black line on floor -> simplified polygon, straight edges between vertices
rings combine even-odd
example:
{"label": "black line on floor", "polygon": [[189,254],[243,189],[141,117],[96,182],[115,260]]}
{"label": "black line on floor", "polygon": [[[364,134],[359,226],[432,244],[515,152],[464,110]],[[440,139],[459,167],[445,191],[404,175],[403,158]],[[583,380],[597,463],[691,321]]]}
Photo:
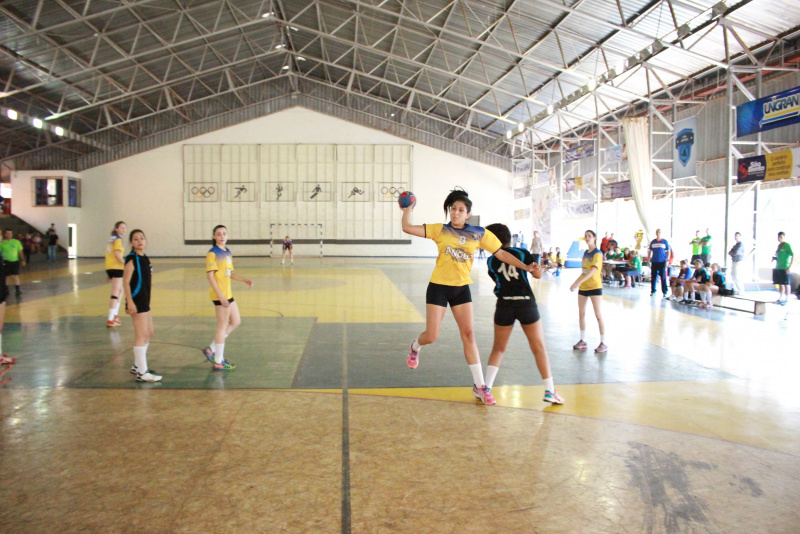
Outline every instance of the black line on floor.
{"label": "black line on floor", "polygon": [[350,462],[349,439],[349,415],[348,382],[347,351],[347,325],[345,316],[345,322],[342,326],[343,330],[342,335],[342,447],[342,491],[341,530],[342,534],[351,534],[351,505],[350,482]]}

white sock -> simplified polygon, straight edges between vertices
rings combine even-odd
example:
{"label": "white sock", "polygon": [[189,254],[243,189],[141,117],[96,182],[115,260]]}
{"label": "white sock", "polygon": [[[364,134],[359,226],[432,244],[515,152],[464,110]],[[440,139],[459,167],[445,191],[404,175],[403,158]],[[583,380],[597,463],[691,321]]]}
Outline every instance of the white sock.
{"label": "white sock", "polygon": [[135,366],[139,374],[144,374],[148,369],[147,365],[146,356],[147,346],[134,346],[133,349],[135,362]]}
{"label": "white sock", "polygon": [[417,339],[416,339],[412,342],[412,346],[411,346],[414,351],[419,351],[421,347],[419,344]]}
{"label": "white sock", "polygon": [[585,341],[586,335],[585,330],[580,330],[580,339],[581,341]]}
{"label": "white sock", "polygon": [[110,321],[114,319],[115,315],[114,307],[113,306],[109,308],[108,321]]}
{"label": "white sock", "polygon": [[116,301],[114,304],[113,310],[115,316],[119,315],[120,302],[119,299],[115,299]]}
{"label": "white sock", "polygon": [[224,343],[222,344],[216,344],[215,349],[215,363],[219,364],[223,362],[224,360],[224,349],[225,345]]}
{"label": "white sock", "polygon": [[604,338],[605,338],[604,334],[601,334],[600,337],[600,342],[603,343],[604,343]]}
{"label": "white sock", "polygon": [[485,380],[486,380],[486,386],[490,388],[493,386],[493,383],[499,370],[499,367],[490,365],[488,365],[487,368]]}
{"label": "white sock", "polygon": [[688,296],[688,300],[692,301],[695,300],[696,291],[691,291]]}
{"label": "white sock", "polygon": [[209,345],[209,347],[214,354],[216,351],[216,344],[214,340],[212,340],[212,341]]}
{"label": "white sock", "polygon": [[480,363],[476,364],[469,365],[469,367],[473,377],[473,382],[476,387],[480,388],[486,385],[483,376],[482,368]]}
{"label": "white sock", "polygon": [[706,294],[706,300],[708,305],[711,305],[712,303],[712,293],[711,291],[707,291]]}
{"label": "white sock", "polygon": [[554,381],[552,377],[551,378],[547,378],[543,379],[545,389],[551,392],[555,392]]}

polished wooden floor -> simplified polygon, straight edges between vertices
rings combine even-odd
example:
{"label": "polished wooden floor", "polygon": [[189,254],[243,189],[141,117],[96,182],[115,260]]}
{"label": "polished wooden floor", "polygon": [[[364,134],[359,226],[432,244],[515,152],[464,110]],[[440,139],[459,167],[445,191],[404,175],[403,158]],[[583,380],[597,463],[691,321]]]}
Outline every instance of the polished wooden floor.
{"label": "polished wooden floor", "polygon": [[[436,533],[443,532],[640,533],[796,533],[800,531],[800,360],[796,343],[800,301],[785,307],[770,305],[764,317],[730,310],[688,308],[649,295],[649,287],[605,290],[603,304],[609,352],[602,355],[571,350],[578,337],[576,296],[568,290],[577,270],[535,284],[556,385],[567,404],[558,407],[542,402],[543,386],[521,330],[517,326],[494,388],[497,405],[489,408],[475,401],[456,326],[448,312],[438,342],[422,350],[419,369],[409,370],[404,362],[409,342],[424,328],[425,291],[433,259],[298,259],[293,267],[268,258],[237,258],[236,269],[255,281],[256,287],[234,286],[244,323],[226,342],[226,358],[238,365],[232,372],[214,372],[200,351],[212,340],[215,323],[201,259],[154,259],[153,313],[156,332],[148,351],[149,365],[164,377],[156,384],[137,383],[131,375],[133,328],[126,316],[120,328],[105,328],[108,286],[100,260],[74,260],[51,265],[38,261],[23,276],[23,297],[7,301],[3,351],[19,360],[11,369],[12,382],[0,388],[0,532],[157,532]],[[492,343],[495,298],[482,262],[473,268],[476,336],[485,366]],[[587,340],[592,348],[600,339],[590,311]]]}

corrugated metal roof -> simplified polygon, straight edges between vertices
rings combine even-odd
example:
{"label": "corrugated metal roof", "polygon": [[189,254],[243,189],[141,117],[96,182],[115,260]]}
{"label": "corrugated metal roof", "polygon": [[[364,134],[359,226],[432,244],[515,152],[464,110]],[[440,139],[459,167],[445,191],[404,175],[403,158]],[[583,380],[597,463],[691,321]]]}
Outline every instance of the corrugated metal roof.
{"label": "corrugated metal roof", "polygon": [[[797,52],[800,33],[800,2],[761,0],[619,0],[429,0],[409,3],[398,0],[283,0],[279,3],[260,0],[129,0],[125,3],[10,0],[0,3],[0,105],[20,111],[24,121],[0,120],[0,157],[4,161],[61,163],[67,169],[87,153],[124,146],[131,151],[132,141],[154,135],[163,140],[192,134],[192,123],[258,106],[259,100],[307,90],[333,98],[358,97],[390,107],[409,129],[426,123],[425,140],[438,135],[437,146],[486,140],[485,150],[505,153],[505,133],[523,121],[536,132],[530,139],[538,142],[580,126],[582,117],[590,120],[643,98],[721,64],[727,54],[739,54],[744,50],[732,33],[724,41],[724,32],[732,32],[748,47],[782,39],[772,51],[788,57]],[[625,59],[645,49],[645,66],[625,67]],[[540,119],[549,104],[564,109],[555,116]],[[32,118],[44,118],[49,128],[40,131],[29,124]],[[73,138],[58,138],[53,127],[67,128]],[[582,96],[594,83],[599,79],[596,98]],[[617,76],[610,80],[600,78],[614,68]],[[260,110],[277,110],[280,106],[262,106]]]}

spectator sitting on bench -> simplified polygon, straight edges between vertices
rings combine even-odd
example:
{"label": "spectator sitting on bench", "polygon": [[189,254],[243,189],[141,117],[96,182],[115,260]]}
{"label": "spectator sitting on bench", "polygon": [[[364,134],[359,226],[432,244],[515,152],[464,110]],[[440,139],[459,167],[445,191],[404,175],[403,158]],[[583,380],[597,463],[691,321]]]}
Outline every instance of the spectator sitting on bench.
{"label": "spectator sitting on bench", "polygon": [[641,267],[641,259],[636,250],[631,250],[629,259],[627,261],[627,265],[619,267],[620,272],[624,275],[625,281],[624,288],[630,288],[635,287],[634,278],[642,274]]}
{"label": "spectator sitting on bench", "polygon": [[694,263],[695,270],[691,278],[686,280],[684,283],[685,296],[681,303],[688,304],[695,304],[695,292],[700,293],[701,302],[699,306],[704,307],[707,300],[710,305],[710,291],[706,299],[707,286],[705,285],[710,282],[711,278],[708,272],[704,266],[702,260],[698,259]]}
{"label": "spectator sitting on bench", "polygon": [[547,263],[547,269],[549,273],[551,270],[555,270],[554,273],[555,276],[560,276],[560,270],[564,264],[563,256],[560,252],[560,248],[556,246],[555,252],[551,252],[549,259]]}
{"label": "spectator sitting on bench", "polygon": [[682,301],[684,294],[684,285],[687,280],[691,278],[692,274],[692,271],[687,260],[680,260],[680,270],[677,275],[670,278],[670,282],[671,294],[668,300],[677,301]]}

